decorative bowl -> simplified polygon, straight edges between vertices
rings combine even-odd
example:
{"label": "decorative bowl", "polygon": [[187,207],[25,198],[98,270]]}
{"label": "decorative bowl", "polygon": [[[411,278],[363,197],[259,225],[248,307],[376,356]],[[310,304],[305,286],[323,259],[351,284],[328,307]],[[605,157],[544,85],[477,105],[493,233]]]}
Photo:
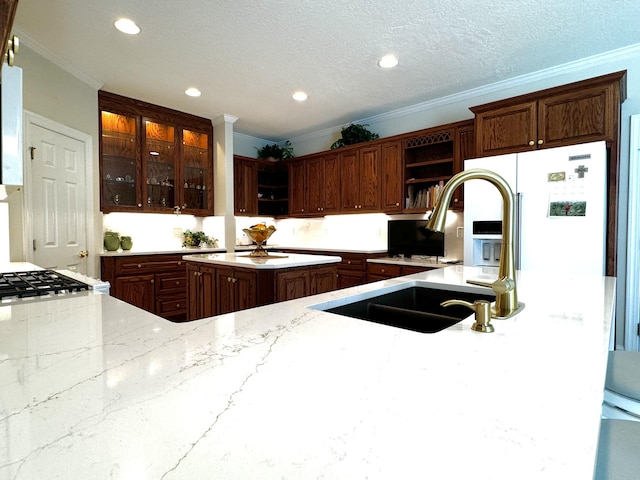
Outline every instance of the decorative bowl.
{"label": "decorative bowl", "polygon": [[276,230],[276,229],[273,225],[267,226],[264,224],[258,224],[252,226],[248,228],[243,229],[243,232],[257,244],[256,249],[251,252],[249,256],[252,257],[264,257],[269,255],[264,249],[262,245]]}

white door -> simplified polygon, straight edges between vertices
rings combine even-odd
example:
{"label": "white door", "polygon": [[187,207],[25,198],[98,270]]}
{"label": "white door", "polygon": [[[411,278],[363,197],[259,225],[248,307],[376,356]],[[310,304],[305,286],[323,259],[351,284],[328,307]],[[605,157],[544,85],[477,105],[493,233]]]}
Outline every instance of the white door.
{"label": "white door", "polygon": [[543,269],[551,273],[555,271],[604,275],[605,265],[606,210],[606,149],[604,141],[542,150],[518,154],[517,190],[520,204],[520,245],[521,263],[519,268],[523,270]]}
{"label": "white door", "polygon": [[33,237],[33,263],[45,268],[73,270],[87,275],[87,244],[86,225],[87,219],[86,164],[85,143],[30,121],[27,128],[28,146],[27,155],[31,157],[31,186]]}

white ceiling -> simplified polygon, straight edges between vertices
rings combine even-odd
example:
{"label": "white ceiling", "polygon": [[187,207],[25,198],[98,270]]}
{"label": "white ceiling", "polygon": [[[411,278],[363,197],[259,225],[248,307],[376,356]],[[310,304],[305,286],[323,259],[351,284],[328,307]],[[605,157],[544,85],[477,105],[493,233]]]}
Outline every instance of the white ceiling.
{"label": "white ceiling", "polygon": [[[238,116],[234,131],[275,141],[347,123],[631,45],[640,43],[640,1],[632,0],[300,0],[19,0],[14,29],[25,43],[92,84],[112,92],[213,119],[223,113]],[[112,23],[121,16],[134,19],[143,30],[138,36],[127,36],[115,30]],[[383,70],[375,64],[381,55],[393,52],[401,62],[394,70]],[[309,99],[301,105],[291,99],[291,93],[300,89],[309,93]],[[192,85],[203,91],[200,98],[186,97],[184,90]]]}

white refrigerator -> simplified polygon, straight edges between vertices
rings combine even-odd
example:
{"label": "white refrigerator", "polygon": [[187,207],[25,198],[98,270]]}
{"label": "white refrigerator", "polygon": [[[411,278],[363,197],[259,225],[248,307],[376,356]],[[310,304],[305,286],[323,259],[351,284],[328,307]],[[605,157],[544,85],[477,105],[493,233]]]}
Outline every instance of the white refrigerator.
{"label": "white refrigerator", "polygon": [[[542,270],[551,274],[555,272],[590,273],[604,275],[606,270],[606,142],[593,142],[582,144],[499,156],[465,160],[464,169],[482,168],[496,172],[508,182],[514,194],[515,208],[515,238],[516,270]],[[494,266],[499,265],[502,213],[502,199],[497,189],[485,180],[471,180],[464,183],[464,261],[465,265]]]}

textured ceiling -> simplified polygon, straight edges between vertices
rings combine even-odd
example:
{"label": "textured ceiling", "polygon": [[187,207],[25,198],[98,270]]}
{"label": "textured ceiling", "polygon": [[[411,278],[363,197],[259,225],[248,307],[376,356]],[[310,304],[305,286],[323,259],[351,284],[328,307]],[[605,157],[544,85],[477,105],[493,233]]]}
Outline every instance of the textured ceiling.
{"label": "textured ceiling", "polygon": [[[328,128],[634,44],[640,43],[640,2],[636,0],[354,0],[269,0],[261,2],[240,0],[19,0],[15,25],[24,42],[102,89],[213,119],[222,113],[238,116],[234,131],[276,141],[321,129]],[[113,20],[129,16],[143,29],[139,36],[125,36],[114,29]],[[386,53],[394,53],[401,62],[394,70],[383,70],[376,65],[377,59]],[[309,99],[301,105],[291,99],[291,93],[300,89],[309,93]],[[200,88],[203,96],[191,99],[182,92],[191,85]]]}

